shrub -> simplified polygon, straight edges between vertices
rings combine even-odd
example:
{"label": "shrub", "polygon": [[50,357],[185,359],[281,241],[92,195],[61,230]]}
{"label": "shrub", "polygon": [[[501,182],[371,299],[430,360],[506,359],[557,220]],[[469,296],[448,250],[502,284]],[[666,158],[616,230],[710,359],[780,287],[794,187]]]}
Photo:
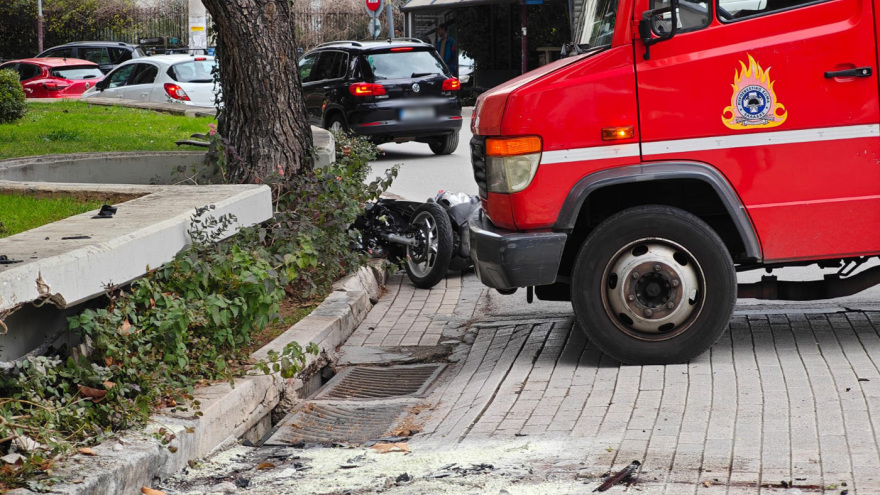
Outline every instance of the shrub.
{"label": "shrub", "polygon": [[[200,208],[192,218],[194,228],[189,232],[193,244],[167,263],[123,289],[108,287],[109,305],[68,318],[70,330],[82,337],[82,343],[70,349],[66,343],[47,356],[27,357],[13,370],[0,372],[0,455],[8,453],[14,440],[38,442],[43,449],[25,453],[25,462],[0,469],[0,491],[23,485],[42,490],[54,458],[78,446],[95,443],[120,430],[144,424],[154,408],[169,406],[200,416],[199,405],[191,396],[194,386],[218,379],[232,380],[251,365],[264,373],[278,372],[286,379],[304,367],[306,354],[319,352],[315,345],[288,344],[282,353],[270,353],[268,361],[250,363],[247,351],[254,335],[277,317],[279,303],[286,293],[295,299],[307,300],[326,295],[338,277],[359,267],[365,260],[363,253],[352,252],[349,226],[362,210],[363,203],[380,195],[396,175],[396,167],[371,183],[365,183],[376,148],[363,139],[337,137],[337,163],[290,177],[277,176],[266,180],[275,191],[276,216],[263,225],[247,229],[221,243],[217,241],[235,219],[228,216],[210,217],[210,207]],[[163,441],[173,453],[175,449],[166,433]]]}
{"label": "shrub", "polygon": [[0,70],[0,123],[11,123],[24,117],[27,110],[24,92],[17,73],[9,69]]}

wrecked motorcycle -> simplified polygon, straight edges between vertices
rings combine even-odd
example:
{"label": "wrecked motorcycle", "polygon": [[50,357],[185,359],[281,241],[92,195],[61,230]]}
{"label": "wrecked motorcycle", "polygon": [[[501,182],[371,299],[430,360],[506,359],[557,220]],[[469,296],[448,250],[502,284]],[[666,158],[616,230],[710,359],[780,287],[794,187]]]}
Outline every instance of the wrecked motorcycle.
{"label": "wrecked motorcycle", "polygon": [[479,206],[479,198],[461,193],[442,192],[424,203],[383,198],[366,206],[365,211],[352,226],[360,232],[359,241],[354,248],[365,250],[375,257],[385,257],[395,262],[403,260],[407,274],[416,287],[431,288],[444,278],[448,270],[464,270],[471,266],[467,219]]}

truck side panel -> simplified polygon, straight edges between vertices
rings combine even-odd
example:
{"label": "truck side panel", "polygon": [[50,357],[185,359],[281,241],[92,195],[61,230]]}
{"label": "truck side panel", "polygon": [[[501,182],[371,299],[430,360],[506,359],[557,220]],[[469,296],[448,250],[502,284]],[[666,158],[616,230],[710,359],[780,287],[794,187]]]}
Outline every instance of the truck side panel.
{"label": "truck side panel", "polygon": [[[579,179],[598,170],[639,163],[637,104],[634,96],[636,92],[632,45],[609,49],[599,57],[588,59],[547,76],[538,83],[526,86],[509,96],[502,128],[502,135],[512,136],[538,133],[544,142],[541,164],[529,188],[509,197],[517,229],[548,228],[554,224],[567,194]],[[633,138],[616,141],[603,141],[601,132],[604,127],[633,126]]]}
{"label": "truck side panel", "polygon": [[[684,159],[704,162],[720,170],[737,190],[757,229],[767,262],[880,253],[880,153],[880,107],[876,69],[877,59],[872,2],[863,0],[835,0],[724,23],[713,17],[709,26],[654,45],[647,61],[640,56],[645,47],[637,41],[636,71],[638,76],[643,158],[647,161]],[[868,77],[827,77],[824,73],[864,67],[870,70]],[[637,18],[649,3],[645,0],[634,13]]]}

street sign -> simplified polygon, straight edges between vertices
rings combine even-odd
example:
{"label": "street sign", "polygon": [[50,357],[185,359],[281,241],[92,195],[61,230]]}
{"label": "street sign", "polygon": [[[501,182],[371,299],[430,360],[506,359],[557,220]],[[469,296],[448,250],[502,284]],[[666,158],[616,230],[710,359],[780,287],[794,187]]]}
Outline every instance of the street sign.
{"label": "street sign", "polygon": [[377,39],[381,34],[381,23],[377,17],[374,17],[370,20],[368,28],[370,36],[374,39]]}
{"label": "street sign", "polygon": [[384,5],[384,0],[365,0],[367,11],[369,15],[373,18],[377,18],[382,11]]}

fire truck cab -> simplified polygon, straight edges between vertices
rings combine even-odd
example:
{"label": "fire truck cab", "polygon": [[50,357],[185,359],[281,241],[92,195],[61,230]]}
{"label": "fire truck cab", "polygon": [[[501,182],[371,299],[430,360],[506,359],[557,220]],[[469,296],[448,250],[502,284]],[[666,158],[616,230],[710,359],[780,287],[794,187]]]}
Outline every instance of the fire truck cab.
{"label": "fire truck cab", "polygon": [[[622,362],[642,364],[684,362],[709,348],[726,329],[737,297],[804,300],[848,295],[880,283],[880,266],[851,275],[857,266],[880,253],[880,102],[878,98],[878,22],[871,0],[586,0],[576,24],[576,53],[497,87],[479,97],[472,121],[471,155],[483,207],[470,218],[470,249],[480,281],[505,293],[525,286],[540,299],[571,300],[579,326],[599,349]],[[769,276],[754,284],[737,285],[736,271],[814,264],[839,268],[839,274],[808,282],[783,282]]]}

